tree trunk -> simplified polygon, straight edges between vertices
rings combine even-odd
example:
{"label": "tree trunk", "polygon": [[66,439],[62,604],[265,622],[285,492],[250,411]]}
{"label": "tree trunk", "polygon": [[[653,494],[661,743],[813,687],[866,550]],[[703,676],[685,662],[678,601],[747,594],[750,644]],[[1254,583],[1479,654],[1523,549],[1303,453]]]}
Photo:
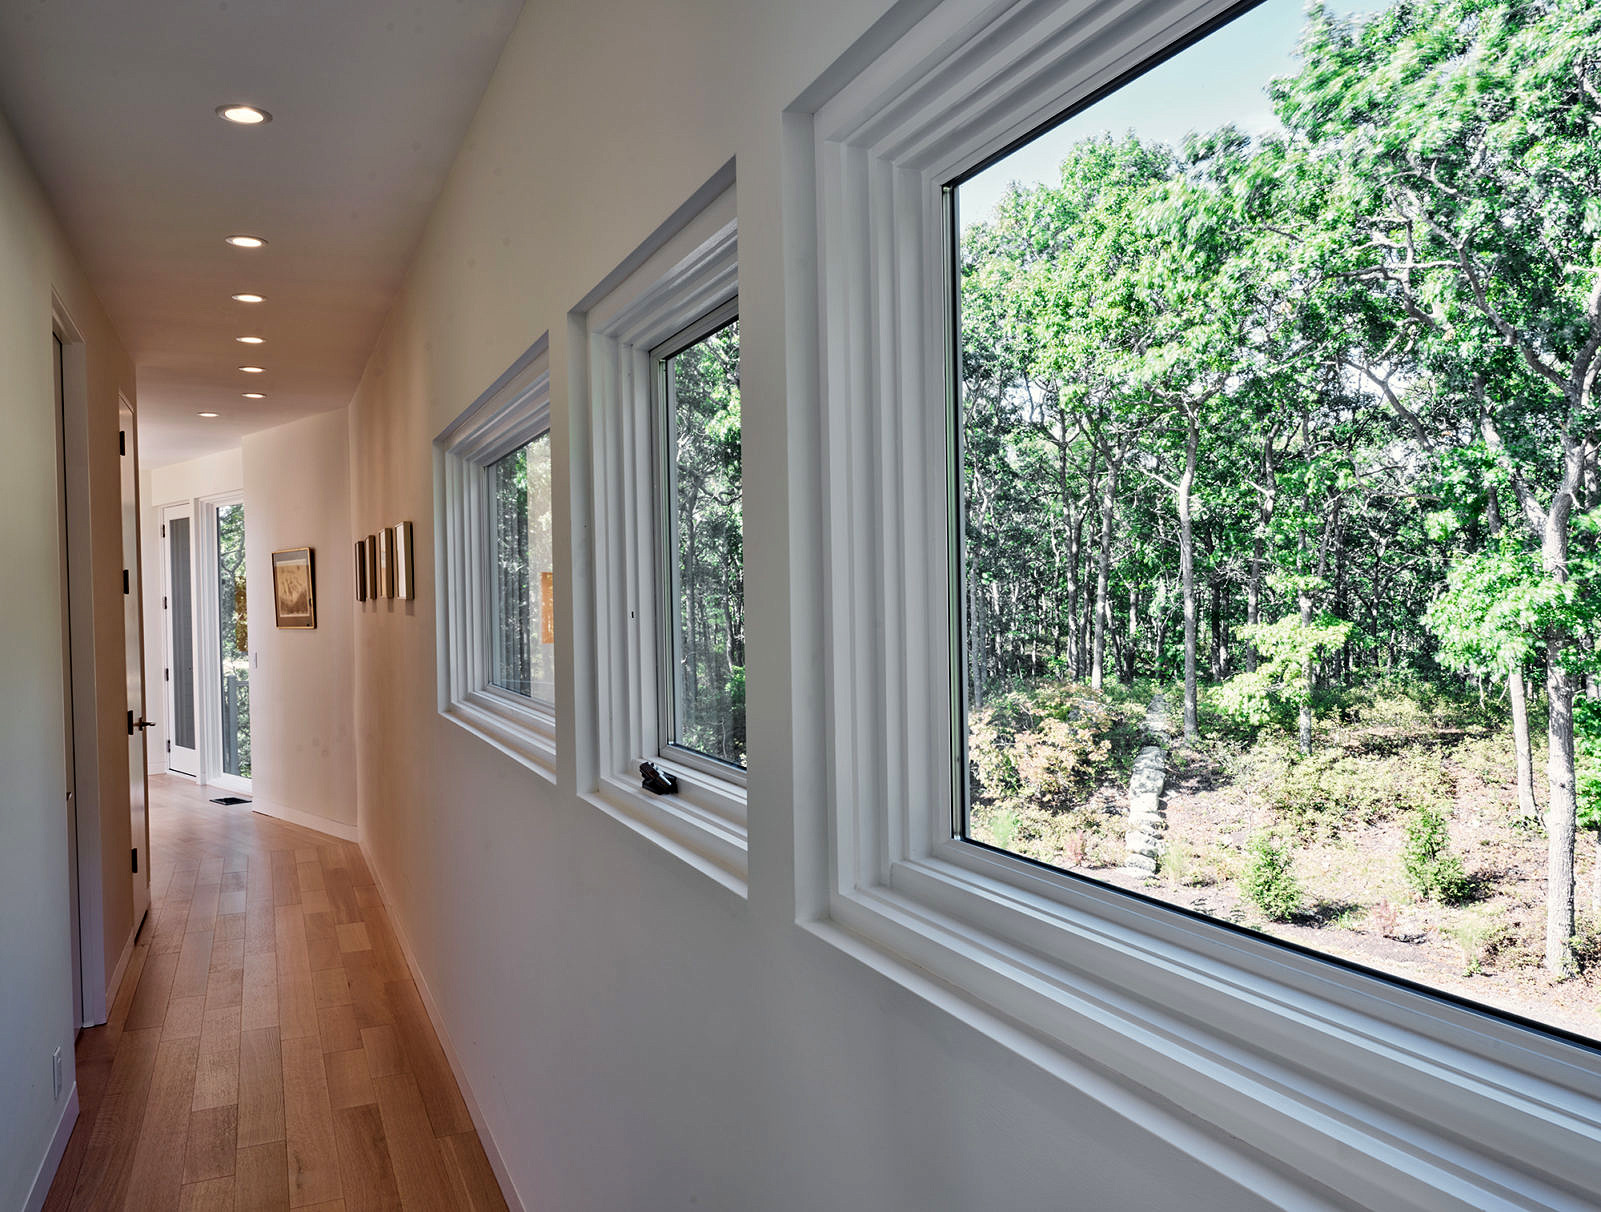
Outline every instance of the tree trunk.
{"label": "tree trunk", "polygon": [[1576,834],[1576,804],[1573,705],[1573,686],[1568,672],[1561,666],[1558,640],[1548,640],[1549,759],[1548,763],[1549,799],[1546,820],[1549,842],[1545,965],[1552,977],[1565,978],[1573,973],[1572,943],[1575,927],[1574,869]]}
{"label": "tree trunk", "polygon": [[1091,684],[1093,690],[1099,693],[1102,689],[1106,634],[1106,629],[1110,621],[1109,574],[1116,492],[1119,462],[1115,460],[1109,462],[1102,493],[1101,528],[1095,597]]}
{"label": "tree trunk", "polygon": [[1538,810],[1534,795],[1531,740],[1529,734],[1525,680],[1522,668],[1515,667],[1508,676],[1508,686],[1511,708],[1517,767],[1517,793],[1519,814],[1525,820],[1537,820]]}
{"label": "tree trunk", "polygon": [[[1312,713],[1311,700],[1315,687],[1315,662],[1310,653],[1303,662],[1304,692],[1298,715],[1298,748],[1302,755],[1310,754],[1312,742]],[[1310,593],[1303,588],[1298,593],[1300,620],[1303,628],[1310,628],[1313,621],[1313,605]]]}
{"label": "tree trunk", "polygon": [[1180,557],[1184,618],[1184,683],[1183,728],[1186,742],[1194,742],[1198,735],[1197,637],[1197,615],[1194,576],[1194,541],[1191,511],[1191,494],[1195,475],[1199,435],[1198,417],[1192,413],[1187,416],[1185,463],[1178,485],[1177,502],[1180,536]]}

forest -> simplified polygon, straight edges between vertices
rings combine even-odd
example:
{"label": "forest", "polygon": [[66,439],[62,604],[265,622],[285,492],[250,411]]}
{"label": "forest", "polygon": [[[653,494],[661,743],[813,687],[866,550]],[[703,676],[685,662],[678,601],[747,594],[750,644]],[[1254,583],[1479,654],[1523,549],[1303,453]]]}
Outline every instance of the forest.
{"label": "forest", "polygon": [[[1408,955],[1448,948],[1468,974],[1502,966],[1524,984],[1552,986],[1601,967],[1596,920],[1578,905],[1577,875],[1592,868],[1601,895],[1601,419],[1601,7],[1588,0],[1404,0],[1360,18],[1309,8],[1291,73],[1266,82],[1274,128],[1197,130],[1174,146],[1129,133],[1073,143],[1054,181],[1015,185],[961,234],[958,292],[965,686],[972,837],[1116,882],[1116,802],[1148,703],[1159,692],[1173,711],[1172,824],[1160,876],[1130,886],[1411,975],[1433,971]],[[1592,998],[1579,1028],[1601,1034]]]}

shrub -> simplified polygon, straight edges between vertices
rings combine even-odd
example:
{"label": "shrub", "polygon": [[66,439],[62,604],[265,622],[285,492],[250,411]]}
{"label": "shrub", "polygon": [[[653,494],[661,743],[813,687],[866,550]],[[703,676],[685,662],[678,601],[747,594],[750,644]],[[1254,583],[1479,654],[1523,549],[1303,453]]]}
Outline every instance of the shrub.
{"label": "shrub", "polygon": [[1413,810],[1406,826],[1406,839],[1402,857],[1406,878],[1420,898],[1432,898],[1444,904],[1459,903],[1469,898],[1472,886],[1459,858],[1449,852],[1449,833],[1444,814],[1436,807],[1426,805]]}
{"label": "shrub", "polygon": [[1243,878],[1243,888],[1250,901],[1270,920],[1285,921],[1292,917],[1299,908],[1303,896],[1293,871],[1293,855],[1287,839],[1265,832],[1257,835],[1250,846],[1249,859]]}

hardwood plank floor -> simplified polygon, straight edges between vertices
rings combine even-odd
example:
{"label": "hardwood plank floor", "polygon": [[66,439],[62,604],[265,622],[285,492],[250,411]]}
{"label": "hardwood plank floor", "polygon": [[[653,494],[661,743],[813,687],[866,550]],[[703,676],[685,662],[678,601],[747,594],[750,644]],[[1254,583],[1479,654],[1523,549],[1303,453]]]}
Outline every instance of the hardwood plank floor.
{"label": "hardwood plank floor", "polygon": [[359,847],[237,807],[209,804],[210,792],[183,780],[158,775],[150,780],[152,903],[107,1025],[82,1032],[76,1048],[81,1112],[44,1208],[49,1212],[287,1209],[309,1212],[378,1208],[431,1212],[506,1208]]}

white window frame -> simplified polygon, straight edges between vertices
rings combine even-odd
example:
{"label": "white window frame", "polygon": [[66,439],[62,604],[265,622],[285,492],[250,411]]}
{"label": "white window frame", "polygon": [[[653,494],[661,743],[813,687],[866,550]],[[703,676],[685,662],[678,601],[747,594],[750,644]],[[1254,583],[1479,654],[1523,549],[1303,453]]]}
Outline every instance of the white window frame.
{"label": "white window frame", "polygon": [[658,756],[741,787],[747,785],[745,768],[680,744],[674,737],[678,722],[676,665],[679,642],[676,632],[681,620],[677,616],[679,591],[678,554],[677,472],[671,456],[676,447],[677,426],[667,394],[666,362],[738,320],[739,303],[736,295],[649,350],[653,371],[655,442],[656,497],[658,510],[657,595],[658,652],[663,655],[658,664]]}
{"label": "white window frame", "polygon": [[[612,275],[570,317],[575,355],[571,373],[574,461],[588,469],[572,490],[575,515],[588,508],[591,569],[583,599],[592,625],[574,635],[576,681],[593,687],[582,717],[591,743],[579,754],[578,785],[583,798],[738,894],[747,895],[746,771],[666,743],[663,695],[670,607],[664,591],[665,509],[660,438],[665,420],[658,376],[663,346],[738,297],[737,216],[731,169]],[[678,793],[660,796],[643,789],[639,765],[655,760],[678,778]],[[588,479],[587,503],[578,485]]]}
{"label": "white window frame", "polygon": [[[1123,4],[1046,0],[944,0],[888,45],[863,43],[792,110],[786,168],[787,264],[817,264],[817,277],[791,301],[791,333],[817,343],[816,400],[792,395],[792,416],[818,411],[813,482],[799,484],[791,506],[819,517],[820,551],[792,555],[792,578],[815,577],[823,588],[815,632],[825,654],[820,711],[805,724],[822,735],[827,839],[814,864],[802,853],[797,913],[808,928],[1070,1081],[1087,1094],[1231,1178],[1286,1206],[1456,1209],[1593,1207],[1601,1189],[1601,1054],[1594,1048],[1087,880],[1057,873],[954,837],[956,725],[952,587],[954,483],[950,278],[954,246],[943,186],[1233,13],[1223,0],[1133,0]],[[804,392],[811,372],[795,371],[790,381]]]}
{"label": "white window frame", "polygon": [[556,776],[556,722],[554,706],[504,689],[493,683],[494,526],[493,522],[494,464],[551,429],[548,334],[543,335],[435,440],[436,528],[442,540],[436,544],[436,593],[438,622],[438,707],[440,714],[554,783]]}

